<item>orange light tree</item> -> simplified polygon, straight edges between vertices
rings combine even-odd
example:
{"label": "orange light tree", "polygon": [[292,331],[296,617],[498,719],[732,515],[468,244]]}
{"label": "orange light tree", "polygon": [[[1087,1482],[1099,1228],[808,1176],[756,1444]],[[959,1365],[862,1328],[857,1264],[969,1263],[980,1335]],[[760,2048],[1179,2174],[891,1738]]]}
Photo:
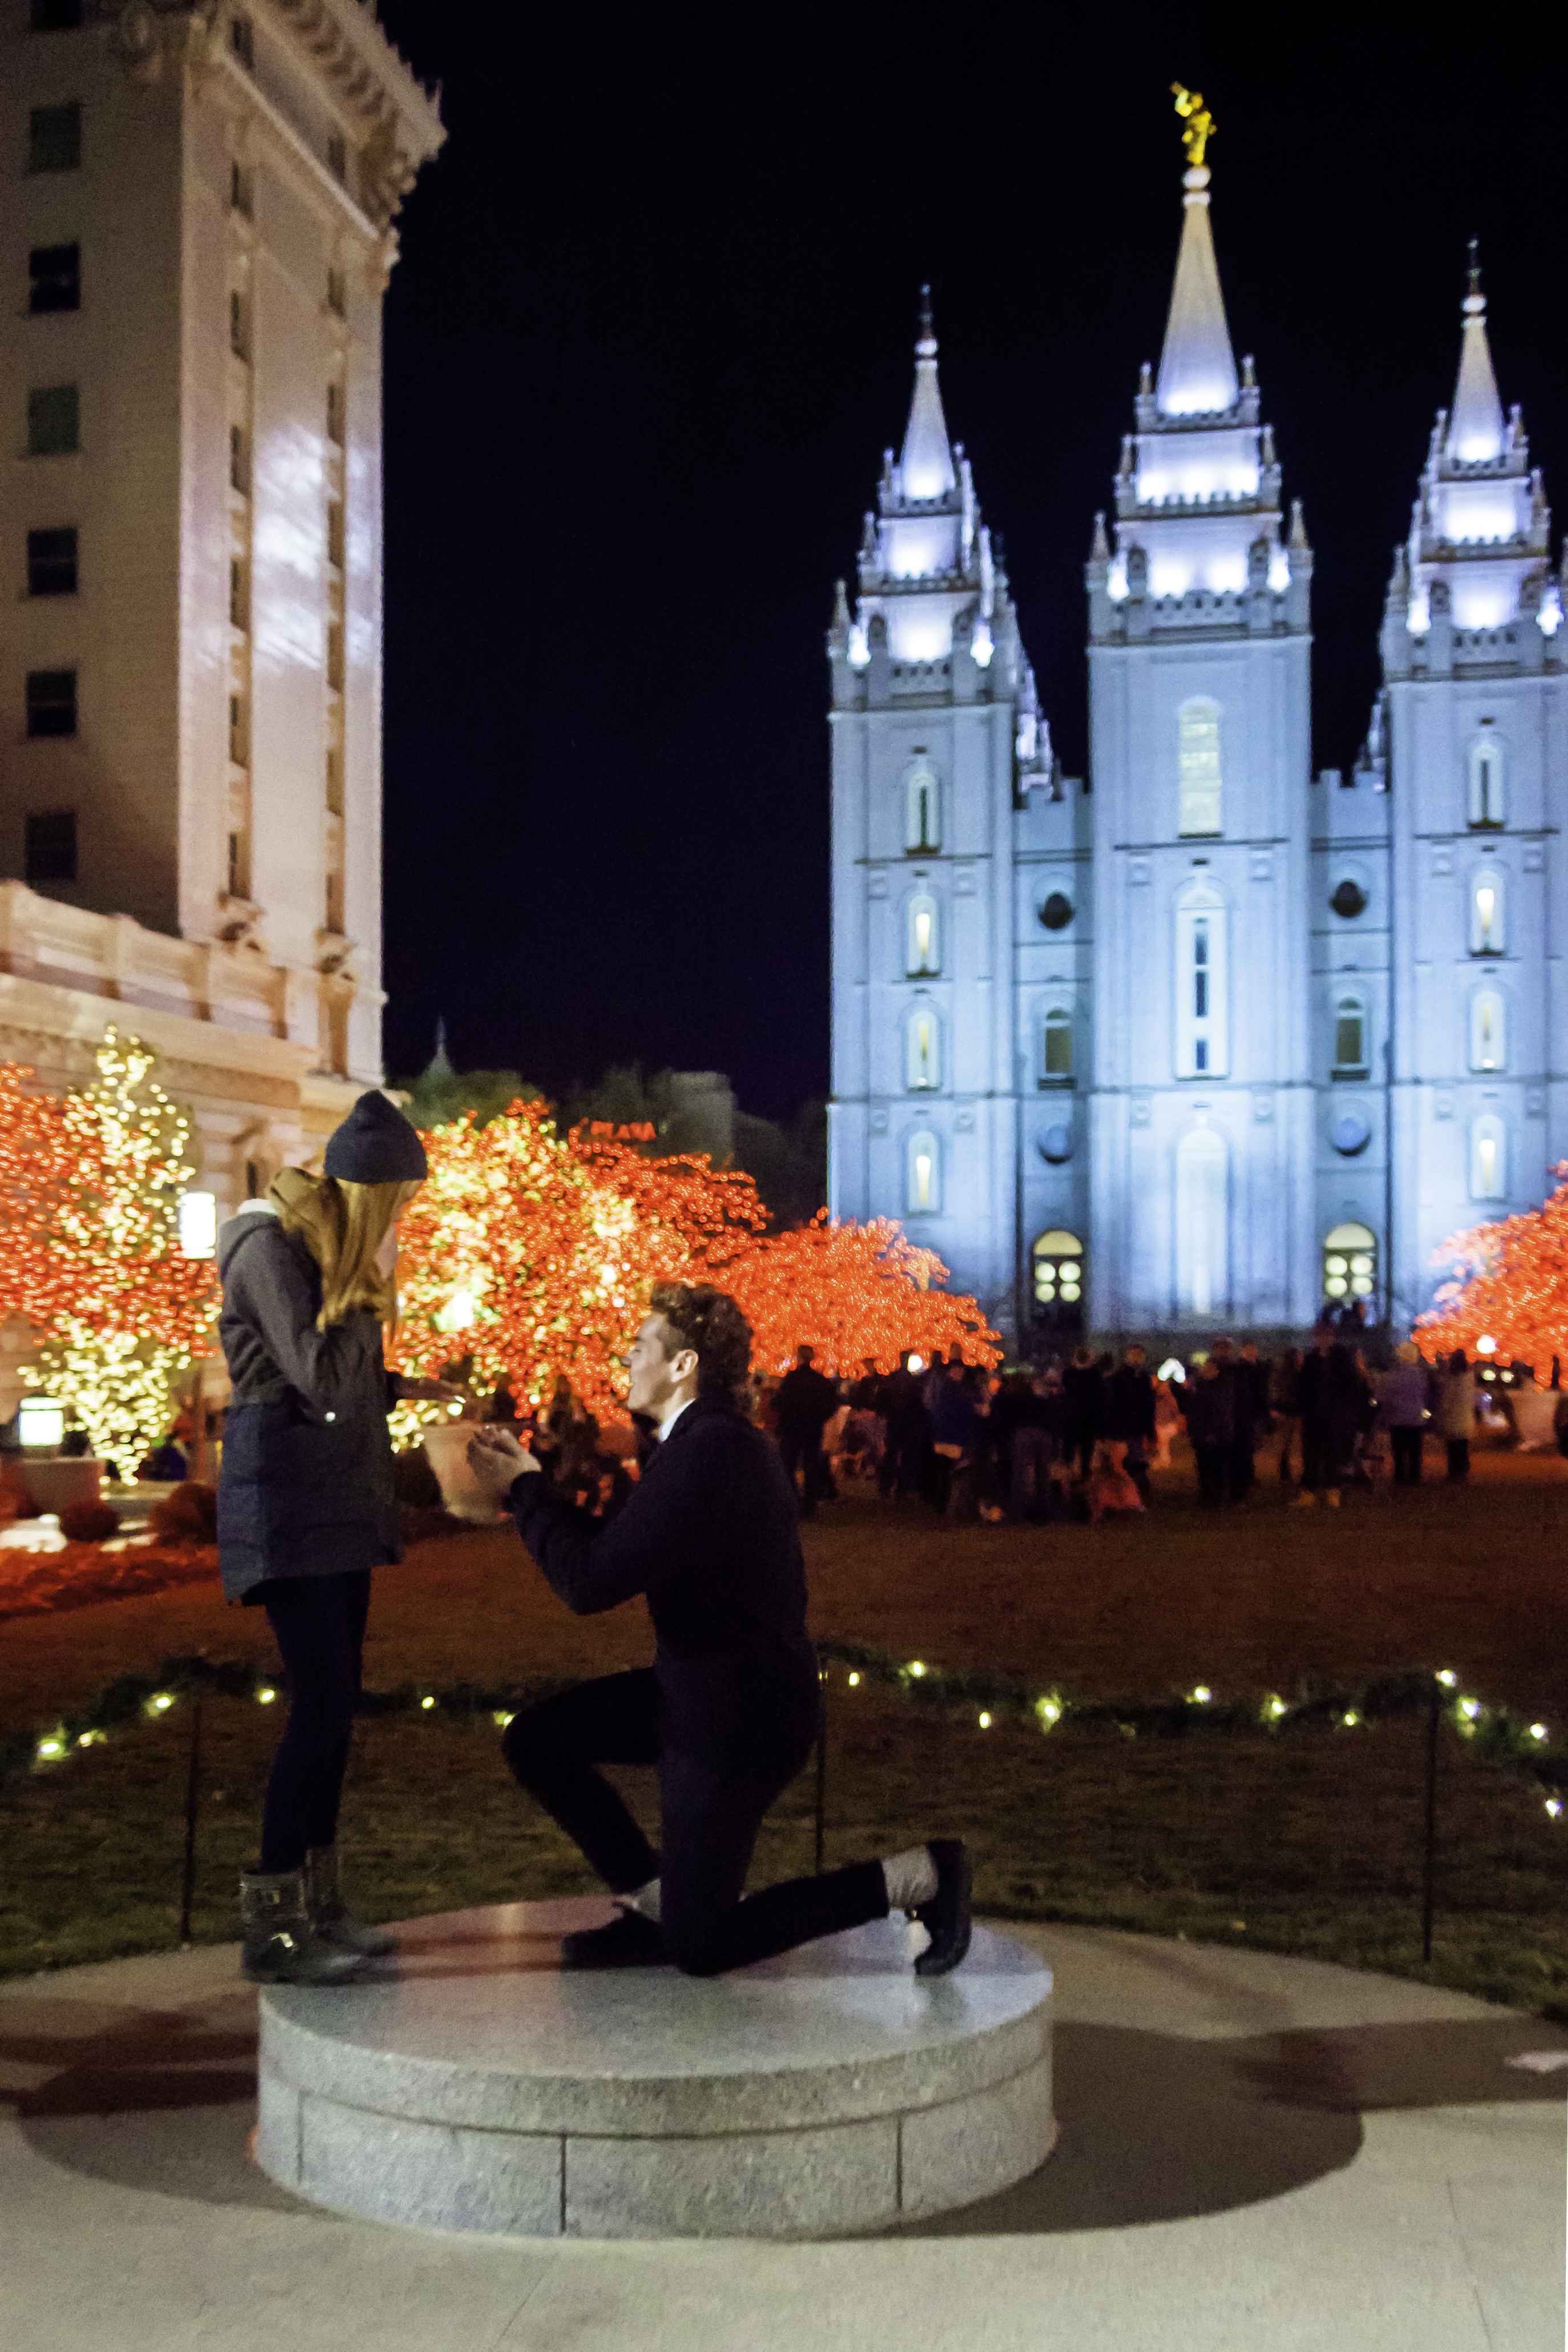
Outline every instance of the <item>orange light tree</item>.
{"label": "orange light tree", "polygon": [[1561,1183],[1542,1207],[1455,1234],[1435,1255],[1455,1269],[1452,1278],[1439,1287],[1433,1308],[1418,1318],[1414,1336],[1423,1353],[1431,1359],[1461,1348],[1474,1355],[1480,1338],[1490,1338],[1500,1360],[1517,1360],[1535,1366],[1543,1379],[1553,1354],[1568,1359],[1568,1183]]}
{"label": "orange light tree", "polygon": [[831,1371],[855,1371],[866,1357],[891,1370],[903,1351],[962,1349],[968,1361],[994,1363],[1001,1351],[975,1303],[933,1287],[946,1271],[934,1254],[912,1246],[892,1223],[833,1227],[822,1217],[800,1232],[768,1234],[766,1211],[748,1175],[714,1169],[703,1154],[652,1160],[622,1140],[579,1129],[562,1139],[542,1102],[520,1103],[479,1129],[469,1115],[426,1133],[431,1177],[404,1216],[399,1263],[400,1323],[392,1360],[426,1376],[469,1353],[474,1387],[488,1390],[506,1376],[519,1402],[540,1402],[562,1371],[591,1405],[601,1408],[625,1394],[621,1362],[658,1278],[714,1282],[736,1295],[756,1331],[755,1361],[763,1370],[783,1370],[805,1340]]}
{"label": "orange light tree", "polygon": [[26,1066],[5,1062],[0,1065],[0,1322],[17,1314],[43,1326],[53,1316],[60,1296],[59,1276],[52,1245],[55,1223],[70,1176],[74,1153],[57,1097],[27,1090],[35,1073]]}
{"label": "orange light tree", "polygon": [[70,1164],[68,1180],[53,1205],[47,1228],[48,1285],[34,1313],[47,1333],[27,1372],[88,1431],[95,1454],[114,1461],[125,1476],[171,1425],[174,1385],[210,1337],[218,1296],[212,1265],[185,1257],[179,1244],[179,1198],[193,1171],[185,1158],[190,1121],[152,1078],[155,1057],[138,1039],[121,1040],[110,1026],[97,1052],[98,1079],[68,1096],[58,1109]]}

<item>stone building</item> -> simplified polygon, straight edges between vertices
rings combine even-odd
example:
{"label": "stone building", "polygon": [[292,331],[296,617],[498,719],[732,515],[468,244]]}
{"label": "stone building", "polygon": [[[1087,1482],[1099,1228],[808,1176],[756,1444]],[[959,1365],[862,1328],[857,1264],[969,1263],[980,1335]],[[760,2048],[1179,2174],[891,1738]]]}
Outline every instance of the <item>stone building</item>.
{"label": "stone building", "polygon": [[1057,1344],[1083,1329],[1178,1337],[1225,1324],[1278,1335],[1308,1328],[1326,1303],[1403,1326],[1431,1299],[1438,1245],[1456,1230],[1540,1202],[1568,1150],[1568,1099],[1551,1042],[1563,1032],[1564,863],[1556,838],[1568,786],[1568,663],[1545,499],[1517,409],[1504,418],[1472,274],[1453,409],[1439,415],[1382,630],[1385,687],[1354,770],[1313,772],[1310,730],[1312,556],[1299,504],[1284,505],[1281,471],[1249,361],[1234,360],[1209,222],[1209,173],[1198,159],[1186,172],[1183,229],[1160,366],[1145,370],[1114,483],[1114,521],[1097,517],[1088,567],[1091,773],[1067,779],[1053,760],[1004,578],[991,558],[963,449],[948,441],[927,317],[903,454],[887,456],[852,606],[841,587],[831,633],[834,954],[831,1197],[835,1214],[898,1216],[1021,1343]]}
{"label": "stone building", "polygon": [[359,0],[5,0],[0,20],[0,145],[9,189],[0,217],[0,413],[8,422],[0,471],[0,567],[9,566],[11,618],[0,640],[0,1056],[31,1063],[52,1088],[90,1076],[92,1048],[110,1018],[156,1048],[166,1089],[193,1111],[201,1183],[226,1208],[314,1148],[362,1086],[381,1082],[382,309],[402,197],[444,137],[437,110]]}

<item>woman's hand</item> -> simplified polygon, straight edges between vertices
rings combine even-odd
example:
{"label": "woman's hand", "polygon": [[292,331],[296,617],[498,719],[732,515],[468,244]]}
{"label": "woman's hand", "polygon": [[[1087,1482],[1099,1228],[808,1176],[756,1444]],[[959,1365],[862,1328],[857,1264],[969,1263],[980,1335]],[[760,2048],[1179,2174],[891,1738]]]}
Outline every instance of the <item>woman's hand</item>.
{"label": "woman's hand", "polygon": [[467,1465],[480,1488],[497,1501],[504,1500],[519,1475],[540,1472],[541,1465],[535,1456],[524,1449],[510,1430],[492,1423],[476,1427],[466,1452]]}

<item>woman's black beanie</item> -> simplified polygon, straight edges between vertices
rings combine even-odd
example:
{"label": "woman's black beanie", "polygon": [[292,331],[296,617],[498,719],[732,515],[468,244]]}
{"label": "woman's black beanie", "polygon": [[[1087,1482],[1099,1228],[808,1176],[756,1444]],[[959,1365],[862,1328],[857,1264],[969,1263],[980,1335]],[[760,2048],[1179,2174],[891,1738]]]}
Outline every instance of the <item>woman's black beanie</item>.
{"label": "woman's black beanie", "polygon": [[364,1184],[423,1181],[429,1171],[423,1143],[410,1122],[382,1092],[373,1090],[364,1093],[329,1139],[324,1157],[325,1174],[338,1180]]}

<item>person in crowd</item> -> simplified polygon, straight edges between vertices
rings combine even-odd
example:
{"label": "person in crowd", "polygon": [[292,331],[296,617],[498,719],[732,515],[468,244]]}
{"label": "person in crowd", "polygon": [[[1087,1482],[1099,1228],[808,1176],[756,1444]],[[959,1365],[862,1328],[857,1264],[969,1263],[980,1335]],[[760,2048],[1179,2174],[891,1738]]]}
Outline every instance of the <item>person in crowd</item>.
{"label": "person in crowd", "polygon": [[1228,1472],[1235,1436],[1236,1386],[1211,1355],[1197,1368],[1196,1376],[1188,1379],[1183,1391],[1188,1437],[1193,1448],[1197,1468],[1200,1501],[1207,1507],[1218,1507],[1224,1503],[1228,1488]]}
{"label": "person in crowd", "polygon": [[[900,1910],[926,1926],[930,1942],[914,1963],[920,1977],[942,1976],[959,1965],[970,1943],[970,1862],[962,1842],[938,1838],[890,1857],[744,1894],[760,1822],[810,1755],[821,1714],[817,1656],[806,1630],[807,1592],[795,1496],[777,1452],[736,1407],[748,1368],[752,1335],[736,1301],[716,1288],[661,1283],[630,1354],[630,1404],[658,1424],[658,1453],[618,1517],[596,1522],[570,1507],[507,1431],[478,1429],[469,1448],[476,1476],[511,1507],[521,1539],[559,1597],[579,1614],[595,1614],[644,1595],[656,1635],[653,1665],[579,1685],[515,1714],[502,1742],[512,1773],[578,1844],[616,1900],[615,1920],[562,1939],[564,1969],[673,1966],[690,1975],[714,1976]],[[663,1850],[657,1852],[598,1767],[607,1762],[658,1767]]]}
{"label": "person in crowd", "polygon": [[1272,1374],[1269,1360],[1260,1357],[1257,1341],[1249,1338],[1242,1342],[1236,1369],[1239,1390],[1246,1398],[1251,1423],[1252,1440],[1246,1466],[1247,1491],[1251,1491],[1256,1482],[1255,1457],[1259,1446],[1272,1430]]}
{"label": "person in crowd", "polygon": [[972,1376],[956,1352],[945,1368],[944,1377],[930,1407],[933,1477],[930,1496],[933,1506],[951,1517],[968,1517],[974,1515],[974,1471],[984,1426],[984,1416]]}
{"label": "person in crowd", "polygon": [[1291,1484],[1293,1476],[1292,1463],[1299,1466],[1301,1433],[1301,1350],[1293,1348],[1286,1349],[1272,1367],[1270,1394],[1272,1419],[1281,1434],[1277,1474],[1281,1484]]}
{"label": "person in crowd", "polygon": [[1376,1381],[1366,1360],[1364,1349],[1358,1347],[1354,1351],[1353,1360],[1357,1390],[1357,1412],[1352,1459],[1354,1482],[1360,1486],[1371,1486],[1380,1455]]}
{"label": "person in crowd", "polygon": [[863,1359],[862,1375],[850,1386],[841,1450],[841,1465],[849,1474],[875,1479],[879,1475],[887,1435],[877,1404],[883,1381],[873,1358]]}
{"label": "person in crowd", "polygon": [[815,1349],[804,1343],[797,1350],[796,1364],[780,1382],[777,1403],[779,1448],[792,1486],[799,1481],[801,1517],[812,1517],[828,1481],[823,1451],[824,1430],[839,1409],[839,1385],[814,1369]]}
{"label": "person in crowd", "polygon": [[1243,1502],[1254,1485],[1255,1419],[1255,1388],[1250,1379],[1243,1375],[1236,1357],[1234,1341],[1228,1337],[1215,1340],[1211,1357],[1220,1380],[1230,1389],[1232,1431],[1226,1465],[1227,1489],[1232,1501]]}
{"label": "person in crowd", "polygon": [[1532,1369],[1516,1362],[1511,1367],[1515,1380],[1508,1400],[1521,1452],[1552,1451],[1556,1444],[1556,1412],[1562,1396],[1537,1384]]}
{"label": "person in crowd", "polygon": [[1302,1489],[1293,1500],[1293,1507],[1313,1507],[1321,1492],[1328,1507],[1340,1508],[1343,1471],[1354,1448],[1361,1397],[1351,1353],[1328,1325],[1320,1325],[1301,1368],[1302,1462]]}
{"label": "person in crowd", "polygon": [[879,1475],[879,1492],[884,1499],[893,1495],[902,1499],[925,1491],[932,1423],[924,1398],[923,1381],[906,1353],[898,1368],[881,1386],[878,1407],[888,1436]]}
{"label": "person in crowd", "polygon": [[1470,1450],[1478,1402],[1477,1383],[1463,1349],[1453,1350],[1433,1382],[1432,1414],[1435,1433],[1447,1444],[1447,1478],[1452,1483],[1462,1483],[1469,1475]]}
{"label": "person in crowd", "polygon": [[1078,1477],[1086,1477],[1095,1444],[1104,1427],[1104,1377],[1088,1346],[1078,1346],[1062,1378],[1065,1410],[1065,1455],[1070,1462],[1076,1462]]}
{"label": "person in crowd", "polygon": [[374,1566],[401,1559],[386,1412],[398,1396],[449,1400],[459,1393],[444,1383],[388,1375],[382,1330],[394,1319],[397,1222],[428,1172],[423,1146],[414,1129],[382,1092],[365,1092],[327,1143],[321,1176],[286,1168],[262,1200],[247,1201],[217,1237],[223,1294],[218,1330],[233,1387],[217,1497],[219,1563],[225,1597],[265,1609],[286,1670],[291,1700],[265,1792],[259,1866],[242,1874],[243,1971],[255,1981],[322,1985],[350,1976],[394,1940],[349,1911],[338,1885],[337,1822],[361,1681],[362,1645]]}
{"label": "person in crowd", "polygon": [[1090,1523],[1099,1525],[1106,1516],[1132,1516],[1145,1510],[1144,1497],[1126,1467],[1124,1441],[1106,1439],[1097,1445],[1083,1492]]}
{"label": "person in crowd", "polygon": [[1147,1368],[1145,1350],[1135,1342],[1126,1348],[1121,1366],[1114,1370],[1105,1384],[1105,1435],[1124,1446],[1123,1466],[1140,1496],[1146,1502],[1149,1490],[1148,1459],[1155,1445],[1156,1431],[1155,1383]]}
{"label": "person in crowd", "polygon": [[1018,1521],[1046,1517],[1050,1509],[1050,1471],[1053,1450],[1049,1424],[1050,1413],[1042,1379],[1017,1370],[1005,1375],[990,1409],[989,1426],[995,1446],[998,1478],[1009,1519]]}
{"label": "person in crowd", "polygon": [[1393,1475],[1396,1485],[1416,1486],[1421,1484],[1425,1426],[1428,1414],[1429,1374],[1414,1342],[1407,1339],[1396,1348],[1395,1364],[1383,1372],[1376,1382],[1380,1423],[1389,1431],[1393,1458]]}
{"label": "person in crowd", "polygon": [[1170,1469],[1172,1440],[1182,1426],[1183,1415],[1179,1394],[1184,1382],[1173,1374],[1168,1378],[1157,1379],[1155,1409],[1155,1450],[1152,1466],[1163,1470]]}
{"label": "person in crowd", "polygon": [[187,1460],[175,1439],[175,1433],[172,1429],[162,1442],[137,1465],[136,1475],[138,1479],[152,1482],[183,1481],[187,1475]]}

